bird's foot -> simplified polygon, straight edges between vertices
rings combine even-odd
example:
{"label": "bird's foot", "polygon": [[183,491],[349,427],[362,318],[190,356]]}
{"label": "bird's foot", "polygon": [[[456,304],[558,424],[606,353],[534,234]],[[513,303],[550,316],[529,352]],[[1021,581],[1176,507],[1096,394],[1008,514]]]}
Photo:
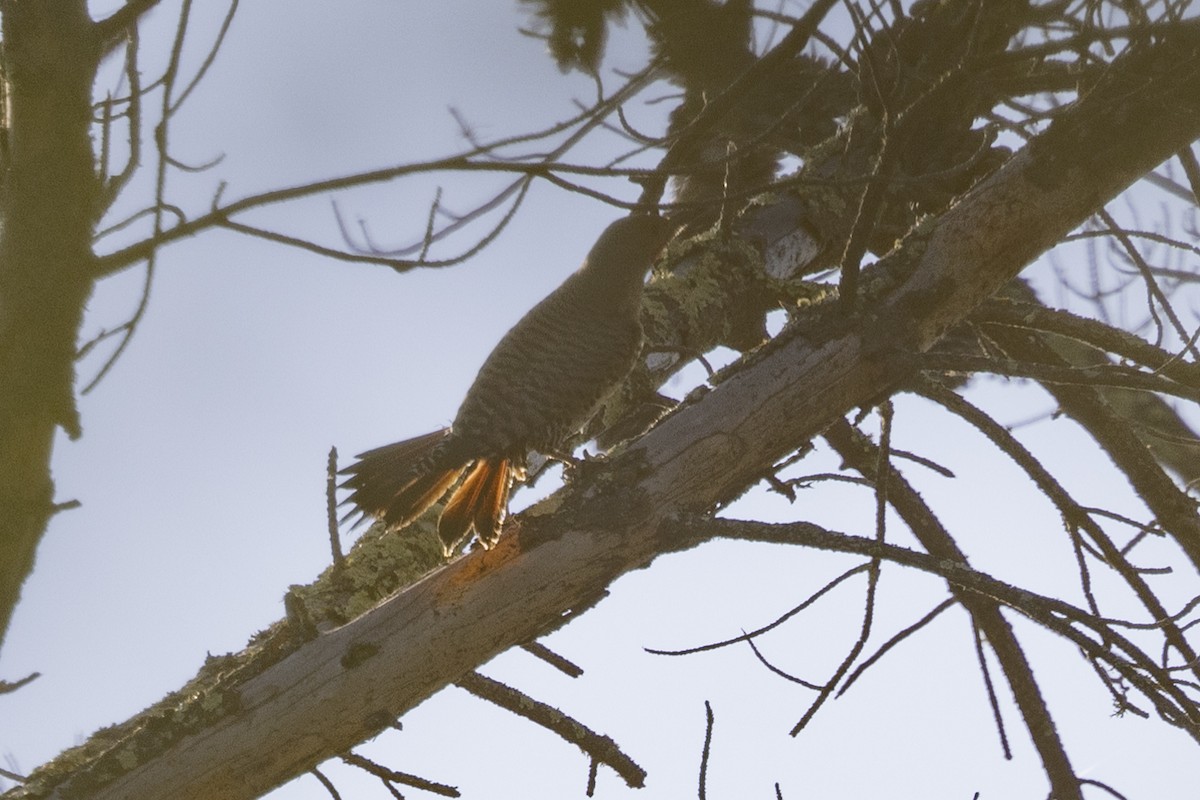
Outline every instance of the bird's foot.
{"label": "bird's foot", "polygon": [[563,465],[563,475],[564,481],[574,480],[578,475],[590,467],[601,465],[608,461],[605,453],[591,453],[585,450],[579,458],[571,454],[553,453],[548,453],[547,457],[560,461]]}

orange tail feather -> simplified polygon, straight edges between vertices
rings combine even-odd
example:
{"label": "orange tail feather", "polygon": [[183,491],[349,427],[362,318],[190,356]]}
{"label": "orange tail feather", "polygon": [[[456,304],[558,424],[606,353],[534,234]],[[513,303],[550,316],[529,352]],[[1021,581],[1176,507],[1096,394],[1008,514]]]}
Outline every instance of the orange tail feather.
{"label": "orange tail feather", "polygon": [[482,489],[480,500],[476,507],[473,524],[483,548],[489,548],[497,542],[507,514],[508,499],[513,481],[513,474],[510,461],[506,459],[500,461],[495,469],[489,474],[487,482]]}
{"label": "orange tail feather", "polygon": [[408,525],[444,496],[454,483],[458,481],[465,469],[465,465],[459,467],[432,472],[405,485],[395,496],[386,510],[380,516],[389,529],[398,529]]}
{"label": "orange tail feather", "polygon": [[508,492],[511,482],[510,462],[506,459],[482,459],[477,461],[460,486],[454,491],[446,505],[439,520],[438,529],[445,553],[449,557],[462,540],[474,530],[484,547],[490,547],[498,536],[506,511]]}
{"label": "orange tail feather", "polygon": [[[340,485],[351,492],[345,503],[353,504],[362,515],[378,518],[391,530],[407,526],[450,491],[450,497],[438,521],[438,532],[447,558],[473,530],[485,548],[492,546],[498,538],[507,513],[507,504],[514,476],[512,460],[501,458],[459,462],[441,447],[449,432],[444,430],[385,446],[360,454],[357,462],[341,471],[349,477]],[[353,510],[342,518],[343,523],[354,514]],[[465,471],[467,476],[453,489]]]}

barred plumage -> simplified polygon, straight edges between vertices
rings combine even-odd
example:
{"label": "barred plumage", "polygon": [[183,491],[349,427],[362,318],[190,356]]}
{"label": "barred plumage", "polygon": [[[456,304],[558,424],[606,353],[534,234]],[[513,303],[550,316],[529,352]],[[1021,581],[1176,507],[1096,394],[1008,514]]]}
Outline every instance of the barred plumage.
{"label": "barred plumage", "polygon": [[584,427],[606,396],[619,386],[634,364],[643,342],[638,312],[645,274],[670,233],[670,224],[661,218],[642,215],[623,218],[611,224],[598,239],[581,268],[531,310],[500,341],[481,367],[450,428],[368,451],[343,472],[351,475],[342,485],[352,491],[348,499],[361,513],[382,519],[389,528],[403,528],[454,487],[437,526],[447,558],[472,529],[486,548],[496,542],[507,511],[507,501],[514,475],[530,451],[556,453],[567,438]]}

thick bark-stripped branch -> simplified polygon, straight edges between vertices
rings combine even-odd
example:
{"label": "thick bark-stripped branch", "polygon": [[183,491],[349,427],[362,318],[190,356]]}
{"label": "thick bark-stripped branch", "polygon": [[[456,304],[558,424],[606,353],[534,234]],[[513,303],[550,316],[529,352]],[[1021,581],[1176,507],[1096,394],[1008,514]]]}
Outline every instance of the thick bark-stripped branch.
{"label": "thick bark-stripped branch", "polygon": [[1200,25],[1177,27],[1153,45],[1140,45],[1113,64],[1103,81],[994,175],[978,184],[943,215],[919,228],[864,278],[864,288],[888,286],[867,296],[863,315],[804,336],[784,333],[704,396],[680,408],[607,464],[582,471],[568,489],[522,516],[494,550],[472,554],[436,571],[352,622],[319,636],[255,676],[225,691],[232,710],[184,734],[163,754],[137,750],[138,737],[116,744],[105,757],[107,768],[123,765],[115,777],[84,766],[54,788],[35,782],[10,796],[121,798],[251,798],[376,734],[402,713],[505,649],[559,626],[566,611],[589,607],[615,578],[680,545],[664,533],[664,523],[679,511],[708,511],[756,482],[779,459],[856,407],[868,405],[893,391],[915,367],[906,352],[925,350],[1024,267],[1135,180],[1200,135]]}

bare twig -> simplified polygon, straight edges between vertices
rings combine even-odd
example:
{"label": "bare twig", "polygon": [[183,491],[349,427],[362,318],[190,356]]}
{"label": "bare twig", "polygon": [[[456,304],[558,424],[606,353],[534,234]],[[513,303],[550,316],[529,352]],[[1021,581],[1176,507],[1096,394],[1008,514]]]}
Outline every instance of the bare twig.
{"label": "bare twig", "polygon": [[[1007,584],[960,562],[889,544],[879,544],[872,538],[837,533],[808,523],[765,523],[741,520],[698,518],[688,516],[668,524],[664,532],[683,541],[694,543],[718,538],[812,547],[824,550],[870,556],[877,555],[885,560],[941,577],[956,588],[985,599],[1002,603],[1077,646],[1087,655],[1107,665],[1152,702],[1163,720],[1183,730],[1200,743],[1200,707],[1155,660],[1105,621],[1069,603]],[[1096,638],[1085,635],[1090,630]]]}
{"label": "bare twig", "polygon": [[[546,178],[572,189],[583,188],[558,177],[557,173],[597,177],[614,177],[642,179],[650,173],[644,170],[561,164],[556,161],[598,125],[603,118],[646,86],[652,78],[652,72],[645,71],[634,76],[611,97],[574,118],[537,133],[511,137],[478,146],[449,157],[310,182],[246,197],[224,205],[213,204],[209,212],[191,220],[183,220],[170,229],[155,232],[152,237],[97,259],[97,277],[113,274],[147,258],[157,248],[215,227],[231,226],[233,216],[256,208],[356,187],[386,182],[416,174],[462,171],[514,173],[523,176],[470,214],[456,220],[405,251],[416,252],[457,230],[482,213],[498,206],[516,192],[524,192],[533,178]],[[572,127],[578,127],[548,154],[522,157],[523,161],[478,160],[504,147],[552,135]],[[441,266],[460,262],[465,256],[443,262],[415,261],[396,257],[398,253],[372,249],[348,253],[308,242],[307,247],[323,254],[351,260],[358,256],[391,258],[382,262],[396,269],[406,269],[418,266]],[[269,238],[294,246],[304,246],[298,238],[245,226],[242,232]],[[607,202],[622,204],[618,199],[589,191]]]}
{"label": "bare twig", "polygon": [[[1005,428],[957,394],[932,382],[927,382],[922,386],[921,393],[966,420],[980,430],[1003,452],[1016,462],[1055,505],[1063,517],[1069,529],[1082,528],[1100,550],[1100,557],[1130,586],[1149,613],[1156,626],[1160,626],[1171,645],[1176,648],[1185,663],[1190,664],[1200,678],[1200,660],[1156,595],[1112,541],[1040,462]],[[1091,595],[1085,585],[1085,593]]]}
{"label": "bare twig", "polygon": [[335,569],[343,568],[345,557],[341,545],[337,514],[337,500],[336,496],[338,465],[337,461],[338,455],[336,445],[329,450],[327,465],[326,495],[327,505],[327,521],[333,565]]}
{"label": "bare twig", "polygon": [[[867,585],[863,618],[858,638],[802,717],[790,731],[790,736],[796,736],[816,714],[833,693],[839,682],[849,671],[865,647],[872,629],[878,583],[881,571],[882,560],[874,556],[867,564]],[[881,442],[875,453],[875,466],[873,474],[866,472],[859,465],[859,471],[874,482],[876,504],[875,527],[875,540],[881,544],[886,540],[886,513],[889,502],[889,489],[893,474],[889,459],[893,413],[890,401],[880,405],[881,432],[880,436]]]}
{"label": "bare twig", "polygon": [[342,761],[348,764],[359,768],[381,779],[387,785],[398,783],[445,797],[461,797],[461,792],[455,787],[425,779],[418,776],[388,768],[353,752],[349,752],[341,756]]}
{"label": "bare twig", "polygon": [[238,9],[240,0],[229,0],[229,7],[212,44],[191,80],[178,95],[168,109],[169,113],[173,114],[181,108],[212,66],[223,44]]}
{"label": "bare twig", "polygon": [[[1179,489],[1126,423],[1117,416],[1097,395],[1093,387],[1050,382],[1046,387],[1065,411],[1082,425],[1124,473],[1164,530],[1172,536],[1194,564],[1200,565],[1200,519],[1197,515],[1196,503]],[[991,334],[1010,355],[1024,363],[1049,366],[1058,369],[1065,368],[1065,361],[1040,339],[997,328]]]}
{"label": "bare twig", "polygon": [[129,83],[129,98],[126,114],[129,137],[129,153],[125,165],[118,174],[113,175],[106,169],[101,169],[101,176],[106,179],[100,204],[107,209],[129,182],[136,171],[141,159],[142,141],[141,129],[142,115],[142,91],[140,70],[138,64],[138,57],[140,42],[137,25],[130,25],[127,34],[124,74]]}
{"label": "bare twig", "polygon": [[975,650],[977,660],[984,683],[985,689],[1004,755],[1006,760],[1012,760],[1012,753],[994,685],[992,679],[983,645],[983,640],[979,627],[973,623],[972,625]]}
{"label": "bare twig", "polygon": [[768,660],[760,650],[754,639],[745,639],[755,656],[768,670],[790,682],[815,691],[821,691],[825,689],[828,684],[818,684],[801,678],[785,671]]}
{"label": "bare twig", "polygon": [[580,677],[585,672],[582,668],[539,642],[534,641],[521,645],[522,649],[538,658],[572,678]]}
{"label": "bare twig", "polygon": [[849,578],[867,570],[868,566],[864,564],[853,567],[827,583],[820,589],[798,605],[769,623],[748,633],[744,632],[739,636],[699,646],[677,650],[670,650],[654,648],[645,648],[646,652],[657,655],[680,656],[693,654],[721,648],[744,641],[749,641],[779,626],[800,612],[813,605],[816,601]]}
{"label": "bare twig", "polygon": [[1009,377],[1030,378],[1046,384],[1119,388],[1163,393],[1200,403],[1200,385],[1194,386],[1173,381],[1163,376],[1118,364],[1107,364],[1081,367],[1040,363],[1028,360],[1002,359],[956,353],[935,352],[919,357],[922,370],[950,373],[964,373],[983,372]]}
{"label": "bare twig", "polygon": [[126,4],[108,17],[95,23],[95,33],[105,53],[111,52],[118,44],[121,36],[129,29],[134,28],[142,16],[159,4],[160,0],[129,0]]}
{"label": "bare twig", "polygon": [[0,680],[0,695],[7,694],[15,691],[30,683],[40,677],[41,673],[37,672],[33,672],[28,675],[15,681]]}
{"label": "bare twig", "polygon": [[876,663],[894,647],[929,624],[944,611],[957,604],[957,600],[950,598],[940,603],[918,620],[895,634],[882,645],[870,656],[862,661],[843,683],[835,697],[840,697],[850,688],[865,671]]}
{"label": "bare twig", "polygon": [[714,714],[710,702],[705,699],[706,724],[698,777],[698,796],[700,800],[705,800],[707,788],[706,786],[708,765],[711,752],[711,748],[714,725]]}
{"label": "bare twig", "polygon": [[314,767],[308,772],[317,778],[333,800],[341,800],[341,797],[331,780],[320,771],[319,768]]}
{"label": "bare twig", "polygon": [[[956,591],[956,595],[986,635],[1003,668],[1055,794],[1065,800],[1082,800],[1076,775],[1029,664],[1011,627],[1001,614],[995,603],[987,599]],[[894,469],[887,467],[890,501],[910,529],[930,554],[966,566],[966,557],[923,500]],[[826,433],[826,439],[847,464],[866,476],[880,480],[882,476],[873,473],[879,462],[876,447],[844,421],[835,425]]]}
{"label": "bare twig", "polygon": [[1200,163],[1198,163],[1195,155],[1189,147],[1179,152],[1178,157],[1188,180],[1192,194],[1191,200],[1198,205],[1200,205]]}
{"label": "bare twig", "polygon": [[[1157,308],[1162,308],[1176,334],[1184,341],[1188,341],[1190,336],[1181,322],[1172,305],[1160,286],[1141,253],[1130,238],[1106,209],[1099,209],[1098,215],[1108,228],[1109,232],[1118,239],[1130,260],[1137,268],[1146,286],[1147,298],[1147,305],[1152,316],[1157,320]],[[1192,345],[1188,349],[1194,360],[1200,360],[1200,352]]]}
{"label": "bare twig", "polygon": [[1142,365],[1154,372],[1177,382],[1195,384],[1200,383],[1200,366],[1151,344],[1131,333],[1101,322],[1032,303],[994,299],[984,304],[972,318],[977,321],[1019,328],[1031,328],[1063,336]]}
{"label": "bare twig", "polygon": [[[172,104],[172,96],[176,81],[183,47],[186,37],[192,4],[191,0],[183,0],[167,67],[164,71],[160,120],[155,130],[155,140],[158,157],[155,180],[155,191],[153,239],[159,238],[163,234],[167,168],[170,161],[168,150],[168,132],[171,119],[178,107]],[[120,326],[121,340],[90,382],[81,390],[81,394],[87,394],[105,377],[124,353],[145,314],[147,308],[157,260],[157,248],[151,248],[146,257],[146,273],[139,303],[130,319]],[[130,132],[136,137],[138,132]]]}
{"label": "bare twig", "polygon": [[558,735],[566,741],[577,746],[594,761],[602,762],[612,768],[630,787],[639,788],[644,785],[646,772],[623,752],[611,738],[596,733],[559,710],[532,698],[500,682],[473,671],[457,680],[454,684],[479,697],[536,723]]}

